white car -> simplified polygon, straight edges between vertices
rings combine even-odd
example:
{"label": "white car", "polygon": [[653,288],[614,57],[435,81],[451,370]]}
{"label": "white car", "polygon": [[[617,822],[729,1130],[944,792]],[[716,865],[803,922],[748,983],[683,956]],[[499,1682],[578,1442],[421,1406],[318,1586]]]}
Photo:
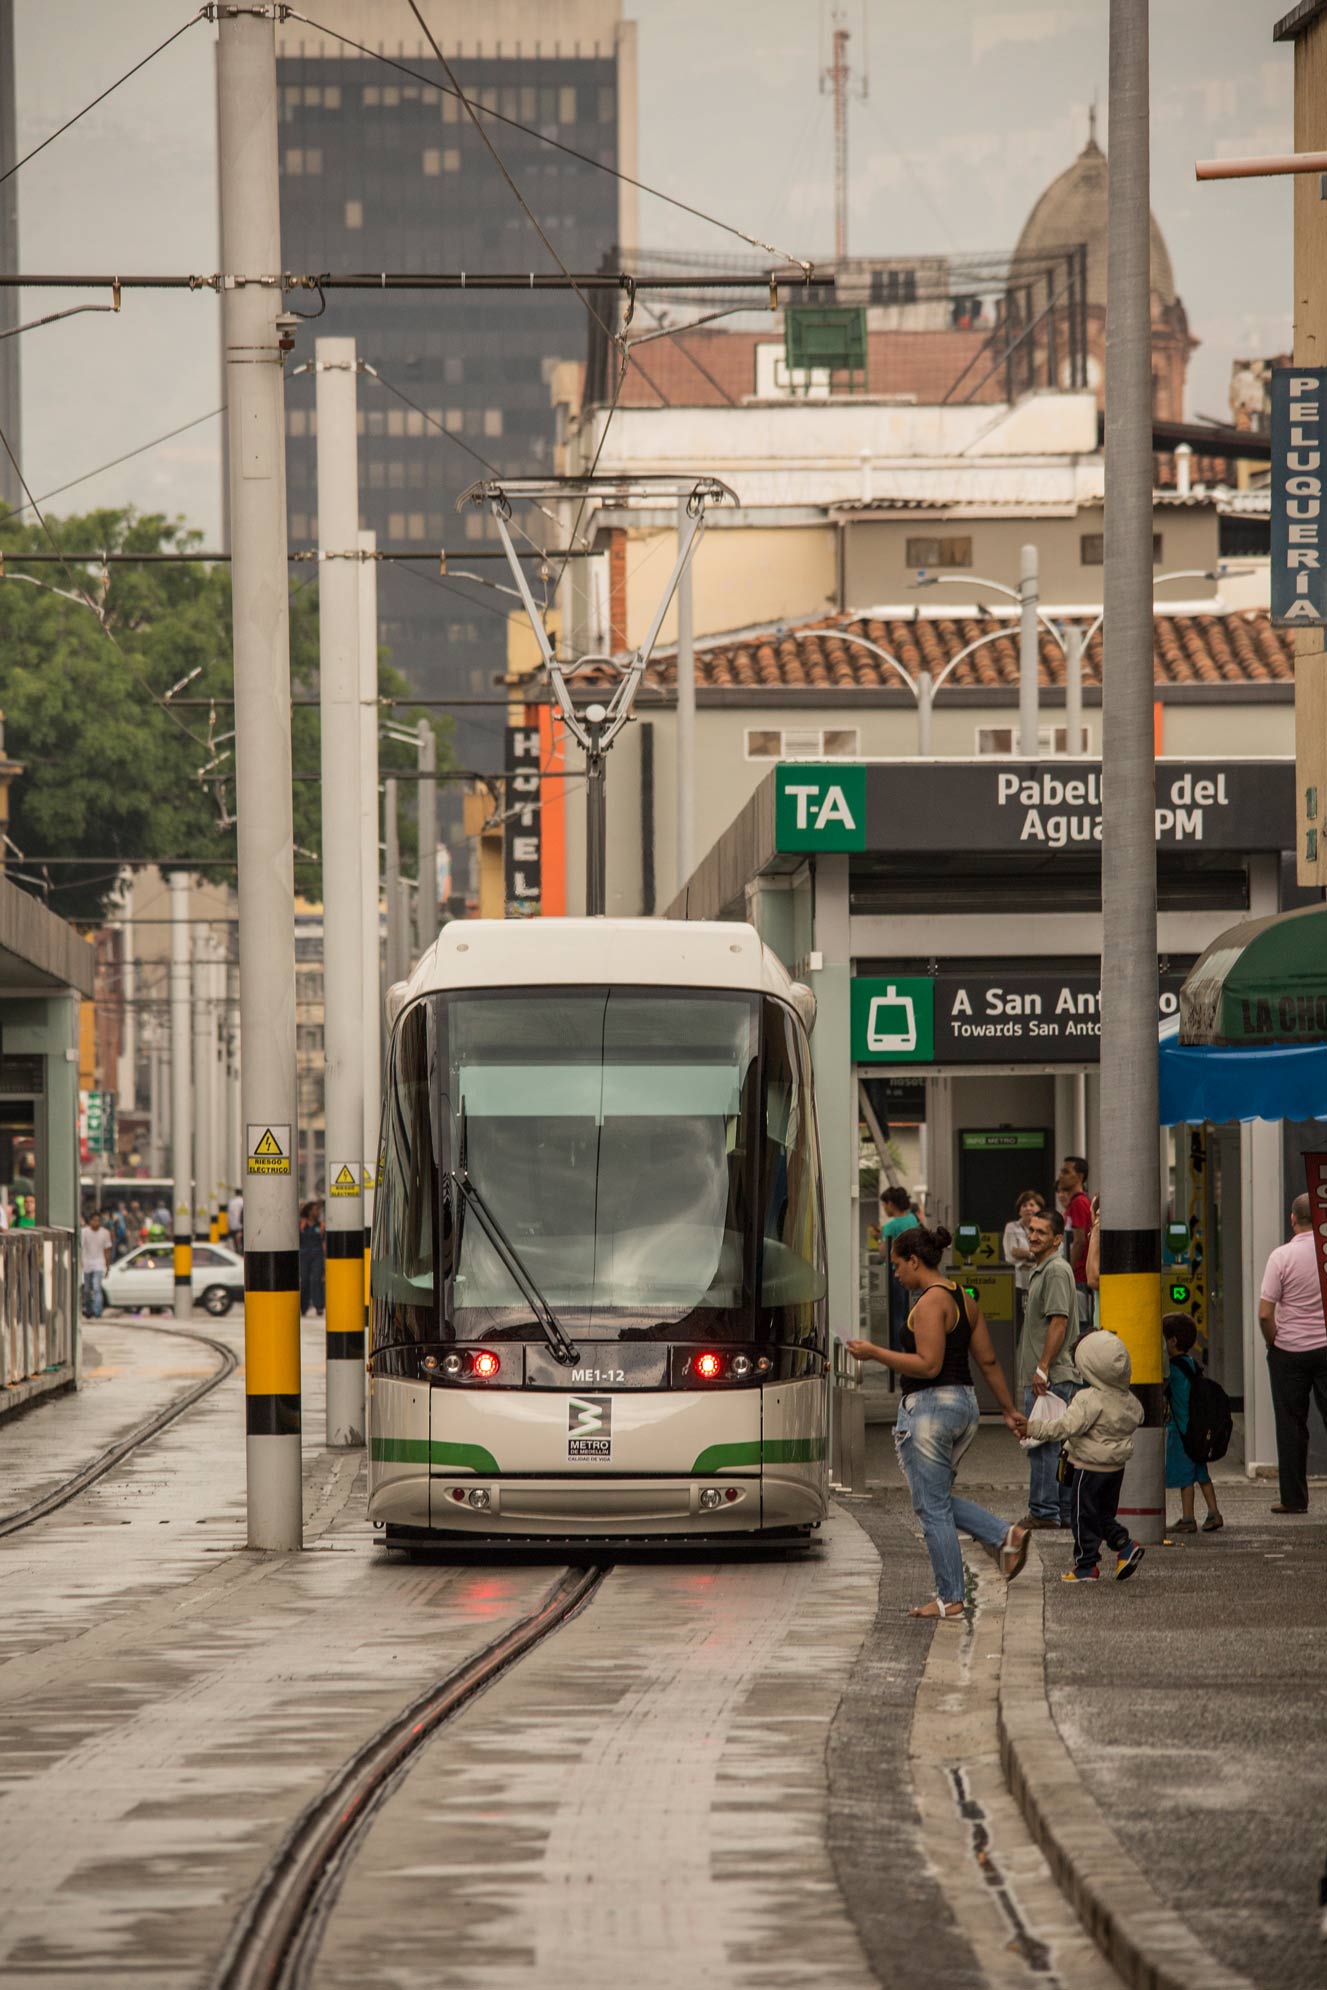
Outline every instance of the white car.
{"label": "white car", "polygon": [[[128,1253],[107,1270],[103,1286],[105,1306],[130,1311],[154,1309],[170,1310],[174,1303],[174,1264],[172,1243],[150,1243]],[[226,1314],[237,1300],[242,1300],[244,1285],[243,1257],[223,1245],[195,1243],[192,1254],[192,1302],[217,1318]]]}

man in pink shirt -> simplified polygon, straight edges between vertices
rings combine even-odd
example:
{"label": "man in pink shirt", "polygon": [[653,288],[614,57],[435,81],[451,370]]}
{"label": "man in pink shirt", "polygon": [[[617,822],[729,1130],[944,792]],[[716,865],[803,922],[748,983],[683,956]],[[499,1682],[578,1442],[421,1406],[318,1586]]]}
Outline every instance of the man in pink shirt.
{"label": "man in pink shirt", "polygon": [[1314,1399],[1327,1426],[1327,1334],[1308,1194],[1302,1194],[1290,1206],[1291,1240],[1271,1252],[1262,1282],[1259,1321],[1268,1349],[1268,1364],[1276,1430],[1281,1498],[1273,1513],[1304,1514],[1308,1509],[1307,1464],[1310,1404]]}

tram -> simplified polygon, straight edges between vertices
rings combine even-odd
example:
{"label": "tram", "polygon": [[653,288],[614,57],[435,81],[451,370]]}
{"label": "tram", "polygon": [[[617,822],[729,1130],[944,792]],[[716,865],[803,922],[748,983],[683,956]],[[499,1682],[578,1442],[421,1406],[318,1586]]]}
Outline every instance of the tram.
{"label": "tram", "polygon": [[393,1546],[451,1537],[809,1536],[828,1510],[828,1317],[822,1194],[809,1046],[814,1001],[746,924],[597,919],[453,922],[387,1001],[391,1033],[372,1252],[368,1404],[369,1512]]}

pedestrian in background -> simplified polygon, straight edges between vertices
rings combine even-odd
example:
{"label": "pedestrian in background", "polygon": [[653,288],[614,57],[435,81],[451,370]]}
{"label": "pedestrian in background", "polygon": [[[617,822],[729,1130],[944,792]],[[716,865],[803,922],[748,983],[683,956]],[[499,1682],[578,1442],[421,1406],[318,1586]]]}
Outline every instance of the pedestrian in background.
{"label": "pedestrian in background", "polygon": [[324,1244],[321,1216],[321,1206],[316,1200],[303,1204],[300,1212],[299,1255],[301,1316],[310,1312],[319,1313],[325,1311],[325,1277]]}
{"label": "pedestrian in background", "polygon": [[1316,1400],[1320,1416],[1327,1425],[1327,1334],[1308,1194],[1296,1196],[1290,1208],[1291,1240],[1270,1253],[1261,1287],[1259,1322],[1266,1344],[1278,1453],[1280,1501],[1270,1509],[1277,1514],[1305,1514],[1308,1509],[1307,1465],[1310,1403]]}
{"label": "pedestrian in background", "polygon": [[1067,1155],[1062,1162],[1057,1187],[1067,1198],[1065,1210],[1066,1244],[1076,1286],[1078,1324],[1087,1329],[1091,1324],[1091,1296],[1086,1283],[1087,1252],[1092,1228],[1092,1205],[1086,1192],[1088,1164],[1083,1156]]}
{"label": "pedestrian in background", "polygon": [[103,1282],[113,1243],[110,1231],[103,1226],[100,1211],[93,1210],[81,1231],[81,1263],[84,1317],[101,1318],[104,1306]]}
{"label": "pedestrian in background", "polygon": [[[900,1186],[889,1186],[881,1194],[880,1248],[886,1268],[889,1298],[889,1346],[896,1350],[901,1346],[907,1318],[907,1296],[894,1271],[892,1255],[893,1240],[899,1235],[918,1226],[919,1219],[912,1209],[908,1191]],[[891,1374],[891,1388],[895,1386],[895,1379]]]}
{"label": "pedestrian in background", "polygon": [[1036,1189],[1026,1189],[1018,1196],[1015,1215],[1004,1227],[1002,1246],[1003,1260],[1015,1266],[1016,1317],[1018,1328],[1022,1326],[1025,1314],[1026,1296],[1032,1269],[1032,1259],[1027,1224],[1031,1217],[1045,1210],[1045,1199]]}
{"label": "pedestrian in background", "polygon": [[1196,1533],[1194,1487],[1200,1486],[1208,1512],[1203,1523],[1203,1532],[1219,1531],[1224,1525],[1206,1463],[1197,1463],[1189,1454],[1185,1441],[1190,1419],[1190,1391],[1200,1372],[1196,1353],[1197,1329],[1191,1314],[1174,1311],[1163,1316],[1163,1332],[1169,1364],[1166,1392],[1171,1414],[1166,1428],[1165,1483],[1168,1490],[1180,1490],[1182,1514],[1180,1521],[1167,1525],[1171,1533]]}
{"label": "pedestrian in background", "polygon": [[237,1252],[242,1253],[243,1247],[244,1199],[240,1189],[237,1187],[227,1203],[227,1220],[231,1247]]}
{"label": "pedestrian in background", "polygon": [[907,1612],[911,1617],[950,1622],[964,1621],[964,1570],[958,1532],[968,1533],[989,1551],[1008,1580],[1015,1578],[1026,1561],[1030,1534],[1021,1524],[1008,1525],[976,1503],[953,1496],[956,1468],[979,1426],[979,1411],[971,1377],[970,1356],[977,1361],[1010,1429],[1021,1437],[1026,1426],[1013,1401],[979,1305],[937,1269],[952,1240],[949,1230],[916,1225],[893,1238],[892,1260],[900,1282],[913,1299],[901,1350],[887,1349],[859,1339],[846,1344],[857,1359],[878,1361],[900,1376],[904,1391],[895,1428],[896,1452],[919,1519],[936,1583],[936,1598]]}
{"label": "pedestrian in background", "polygon": [[1096,1330],[1079,1339],[1073,1357],[1083,1385],[1064,1414],[1052,1427],[1050,1439],[1042,1439],[1036,1426],[1030,1426],[1025,1441],[1031,1448],[1063,1444],[1069,1467],[1068,1486],[1074,1542],[1074,1567],[1060,1578],[1065,1582],[1098,1581],[1102,1541],[1116,1553],[1115,1579],[1124,1580],[1133,1575],[1145,1552],[1118,1520],[1118,1505],[1124,1470],[1133,1451],[1133,1434],[1143,1418],[1143,1408],[1130,1390],[1131,1364],[1128,1349],[1118,1335]]}
{"label": "pedestrian in background", "polygon": [[[1060,1251],[1065,1222],[1059,1211],[1043,1210],[1032,1216],[1027,1225],[1031,1263],[1023,1329],[1018,1346],[1016,1381],[1023,1414],[1029,1417],[1038,1398],[1051,1393],[1068,1405],[1081,1383],[1070,1354],[1070,1339],[1076,1338],[1077,1318],[1076,1290],[1071,1267]],[[1057,1440],[1046,1440],[1029,1452],[1029,1504],[1023,1525],[1031,1529],[1068,1528],[1071,1524],[1068,1489],[1057,1480],[1060,1455]]]}

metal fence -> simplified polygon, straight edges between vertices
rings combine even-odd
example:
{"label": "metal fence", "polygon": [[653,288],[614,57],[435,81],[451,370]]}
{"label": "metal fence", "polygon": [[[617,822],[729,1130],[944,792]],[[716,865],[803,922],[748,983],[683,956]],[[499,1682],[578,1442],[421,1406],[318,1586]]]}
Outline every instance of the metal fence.
{"label": "metal fence", "polygon": [[76,1233],[61,1229],[34,1228],[0,1233],[0,1386],[9,1387],[64,1370],[72,1380],[77,1370],[79,1319],[79,1284],[75,1264]]}

